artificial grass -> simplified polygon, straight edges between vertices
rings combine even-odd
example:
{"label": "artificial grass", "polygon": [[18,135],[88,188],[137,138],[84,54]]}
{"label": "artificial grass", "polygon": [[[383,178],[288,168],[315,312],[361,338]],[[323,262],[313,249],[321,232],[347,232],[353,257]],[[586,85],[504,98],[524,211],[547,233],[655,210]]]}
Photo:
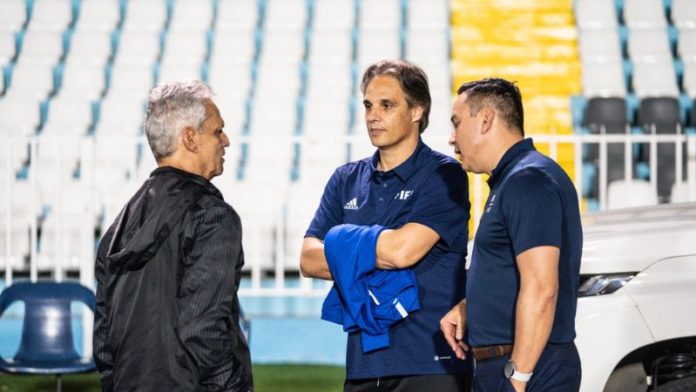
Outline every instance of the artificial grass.
{"label": "artificial grass", "polygon": [[[342,391],[343,381],[345,375],[343,367],[306,365],[254,365],[255,392],[334,392]],[[11,375],[0,373],[0,392],[55,392],[55,376],[41,376]],[[63,392],[100,392],[100,387],[97,373],[63,376]]]}

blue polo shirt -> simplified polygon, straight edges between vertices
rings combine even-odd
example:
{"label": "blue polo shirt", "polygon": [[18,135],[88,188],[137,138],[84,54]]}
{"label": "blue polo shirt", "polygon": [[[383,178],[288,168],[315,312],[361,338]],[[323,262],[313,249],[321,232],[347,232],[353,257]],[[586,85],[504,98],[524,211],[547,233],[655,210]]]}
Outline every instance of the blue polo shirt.
{"label": "blue polo shirt", "polygon": [[439,322],[442,316],[464,297],[466,280],[465,263],[467,249],[469,209],[467,177],[456,160],[432,150],[420,140],[416,150],[404,163],[387,172],[378,171],[379,152],[368,158],[341,166],[334,173],[326,185],[319,207],[305,235],[322,239],[333,226],[346,223],[361,225],[381,225],[394,230],[412,221],[427,226],[439,234],[440,240],[414,267],[422,309],[412,313],[401,322],[390,328],[390,347],[363,354],[359,332],[348,335],[346,366],[348,379],[357,379],[403,375],[465,373],[465,363],[456,359],[439,329]]}
{"label": "blue polo shirt", "polygon": [[582,242],[582,232],[577,195],[571,180],[557,163],[536,151],[531,139],[524,139],[514,145],[506,152],[488,180],[490,192],[475,238],[472,260],[468,273],[467,288],[467,324],[471,346],[483,346],[514,343],[516,301],[520,282],[515,259],[519,254],[529,249],[540,246],[554,246],[560,248],[559,269],[559,290],[554,320],[549,343],[571,343],[575,337],[574,323],[576,310]]}

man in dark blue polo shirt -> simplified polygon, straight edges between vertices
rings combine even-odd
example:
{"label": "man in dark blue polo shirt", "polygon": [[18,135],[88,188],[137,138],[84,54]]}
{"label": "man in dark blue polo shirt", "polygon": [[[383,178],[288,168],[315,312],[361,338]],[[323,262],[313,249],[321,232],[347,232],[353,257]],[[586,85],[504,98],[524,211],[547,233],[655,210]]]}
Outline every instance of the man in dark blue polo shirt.
{"label": "man in dark blue polo shirt", "polygon": [[378,236],[376,250],[377,268],[386,269],[413,268],[416,276],[421,308],[390,328],[390,344],[388,348],[363,353],[360,333],[351,333],[348,338],[345,391],[468,391],[469,364],[457,358],[438,329],[440,318],[453,306],[465,297],[465,264],[469,211],[467,178],[455,160],[432,150],[421,141],[420,134],[427,128],[431,101],[425,73],[415,65],[401,60],[385,60],[372,65],[364,72],[361,87],[364,97],[365,117],[369,138],[378,151],[371,157],[338,167],[326,186],[319,207],[306,233],[301,255],[301,269],[304,276],[332,279],[324,253],[323,239],[332,227],[346,223],[361,225],[381,225],[388,228]]}
{"label": "man in dark blue polo shirt", "polygon": [[522,102],[519,90],[514,84],[502,79],[485,79],[461,85],[453,110],[452,122],[455,128],[449,142],[460,155],[463,169],[476,173],[488,173],[490,192],[475,238],[474,249],[467,282],[467,298],[451,310],[441,321],[441,328],[448,341],[460,358],[468,348],[463,341],[465,325],[468,328],[469,344],[476,360],[474,391],[578,391],[581,379],[580,360],[573,341],[575,337],[574,321],[576,310],[582,242],[582,232],[576,191],[569,177],[557,163],[536,151],[530,138],[524,139]]}

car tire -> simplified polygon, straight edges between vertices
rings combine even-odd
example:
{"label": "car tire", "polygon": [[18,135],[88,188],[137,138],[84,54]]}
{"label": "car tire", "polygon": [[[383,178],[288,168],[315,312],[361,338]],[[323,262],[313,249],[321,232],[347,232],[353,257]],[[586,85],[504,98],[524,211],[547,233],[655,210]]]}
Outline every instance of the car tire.
{"label": "car tire", "polygon": [[696,376],[673,381],[672,381],[663,385],[659,385],[656,391],[659,392],[696,392]]}
{"label": "car tire", "polygon": [[634,363],[620,367],[614,370],[608,380],[602,392],[624,392],[628,391],[635,392],[643,392],[647,391],[647,377],[643,365],[640,363]]}

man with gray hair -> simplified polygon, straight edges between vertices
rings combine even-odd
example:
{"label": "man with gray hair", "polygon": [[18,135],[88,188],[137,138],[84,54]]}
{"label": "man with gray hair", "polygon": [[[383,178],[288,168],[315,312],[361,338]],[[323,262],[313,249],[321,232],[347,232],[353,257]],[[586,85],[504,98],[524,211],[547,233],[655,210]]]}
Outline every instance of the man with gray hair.
{"label": "man with gray hair", "polygon": [[244,258],[241,243],[241,225],[239,216],[223,199],[218,189],[209,180],[222,173],[225,149],[229,144],[218,108],[213,102],[211,88],[201,81],[178,81],[155,87],[150,92],[144,129],[158,166],[122,210],[100,242],[96,262],[97,296],[94,330],[94,355],[104,391],[252,391],[251,363],[247,343],[239,327],[240,308],[237,295]]}

